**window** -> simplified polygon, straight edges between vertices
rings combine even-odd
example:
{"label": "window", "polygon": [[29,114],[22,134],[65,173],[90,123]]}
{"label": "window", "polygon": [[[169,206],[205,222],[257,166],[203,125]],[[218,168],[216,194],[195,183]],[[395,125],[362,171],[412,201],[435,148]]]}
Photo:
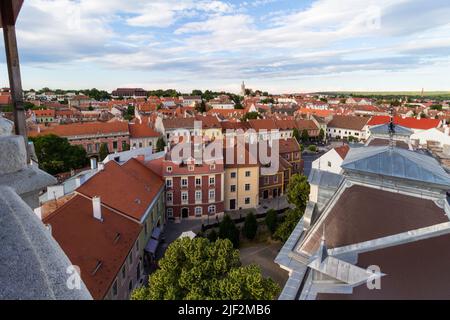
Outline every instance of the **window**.
{"label": "window", "polygon": [[201,201],[202,199],[202,191],[196,191],[195,194],[195,200],[197,201]]}
{"label": "window", "polygon": [[278,183],[278,175],[275,175],[273,181],[274,179],[274,183]]}
{"label": "window", "polygon": [[215,177],[210,177],[209,180],[209,184],[211,185],[215,185]]}
{"label": "window", "polygon": [[171,218],[173,217],[173,208],[167,208],[167,216]]}
{"label": "window", "polygon": [[250,191],[250,184],[245,184],[245,191]]}
{"label": "window", "polygon": [[250,204],[250,199],[251,198],[247,197],[245,199],[245,204]]}
{"label": "window", "polygon": [[187,187],[188,185],[188,179],[186,178],[182,178],[181,181],[181,186],[183,187]]}
{"label": "window", "polygon": [[88,153],[92,153],[92,144],[88,144],[87,147],[87,151]]}
{"label": "window", "polygon": [[[137,240],[135,246],[136,252],[139,252],[139,240]],[[145,226],[147,226],[146,224]]]}
{"label": "window", "polygon": [[144,227],[145,235],[147,235],[148,230],[147,225],[146,223]]}
{"label": "window", "polygon": [[116,296],[117,294],[117,290],[118,292],[117,287],[117,280],[115,280],[113,285],[112,290],[113,296]]}
{"label": "window", "polygon": [[215,168],[215,164],[211,164],[210,166],[210,170],[215,170],[216,166]]}
{"label": "window", "polygon": [[217,213],[216,212],[216,206],[214,205],[212,205],[208,207],[208,213],[211,214]]}
{"label": "window", "polygon": [[332,165],[332,164],[329,160],[328,162],[328,167],[331,167]]}
{"label": "window", "polygon": [[251,172],[250,171],[246,171],[245,173],[245,177],[250,177],[251,176]]}
{"label": "window", "polygon": [[129,257],[129,264],[131,265],[133,262],[133,256],[130,252]]}
{"label": "window", "polygon": [[202,179],[200,178],[196,178],[195,181],[196,186],[201,186],[202,184]]}
{"label": "window", "polygon": [[119,142],[115,141],[113,143],[113,149],[117,149],[118,143]]}
{"label": "window", "polygon": [[231,172],[230,176],[232,179],[236,178],[236,172]]}
{"label": "window", "polygon": [[95,151],[98,152],[99,152],[100,146],[100,144],[99,143],[95,143]]}
{"label": "window", "polygon": [[188,194],[187,192],[183,192],[181,193],[182,203],[187,203],[188,201]]}
{"label": "window", "polygon": [[126,269],[125,264],[122,268],[121,272],[122,274],[122,278],[124,279],[126,275]]}
{"label": "window", "polygon": [[167,172],[171,173],[172,171],[172,167],[170,166],[169,165],[166,169]]}
{"label": "window", "polygon": [[231,185],[230,188],[230,192],[233,192],[231,193],[236,192],[236,185]]}
{"label": "window", "polygon": [[265,185],[269,184],[269,177],[265,177],[264,180],[264,184],[267,184]]}
{"label": "window", "polygon": [[139,148],[142,148],[143,144],[142,146],[142,142],[139,143]]}
{"label": "window", "polygon": [[201,216],[202,214],[202,207],[196,207],[195,210],[195,215],[197,216]]}
{"label": "window", "polygon": [[194,165],[189,165],[188,167],[188,171],[194,171]]}
{"label": "window", "polygon": [[173,183],[172,179],[167,179],[166,182],[166,187],[168,188],[172,188]]}
{"label": "window", "polygon": [[214,200],[215,198],[215,190],[209,190],[209,198],[210,200]]}
{"label": "window", "polygon": [[168,192],[166,195],[167,202],[171,203],[173,200],[173,194],[172,192]]}

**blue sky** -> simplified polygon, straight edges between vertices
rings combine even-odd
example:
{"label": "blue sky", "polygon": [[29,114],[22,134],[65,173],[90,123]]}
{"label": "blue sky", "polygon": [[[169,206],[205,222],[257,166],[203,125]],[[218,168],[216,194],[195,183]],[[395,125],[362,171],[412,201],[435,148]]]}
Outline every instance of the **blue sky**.
{"label": "blue sky", "polygon": [[[195,89],[211,89],[237,92],[243,80],[251,87],[276,93],[339,90],[449,90],[450,60],[450,3],[446,0],[250,0],[244,1],[228,0],[26,0],[17,25],[24,88],[98,88],[110,90],[121,86],[136,86],[148,89],[173,88],[186,92]],[[0,86],[8,85],[4,56],[0,55]]]}

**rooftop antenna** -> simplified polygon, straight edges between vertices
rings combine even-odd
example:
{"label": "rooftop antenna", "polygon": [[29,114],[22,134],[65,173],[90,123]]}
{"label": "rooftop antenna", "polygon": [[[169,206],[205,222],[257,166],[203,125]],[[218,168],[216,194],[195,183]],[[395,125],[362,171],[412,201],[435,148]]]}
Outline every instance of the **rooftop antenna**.
{"label": "rooftop antenna", "polygon": [[318,252],[319,260],[320,258],[320,263],[323,263],[324,261],[328,256],[328,251],[325,240],[325,224],[323,227],[323,232],[320,247]]}
{"label": "rooftop antenna", "polygon": [[389,132],[389,149],[392,150],[395,146],[394,136],[395,132],[394,115],[394,107],[391,105],[389,113],[390,113]]}

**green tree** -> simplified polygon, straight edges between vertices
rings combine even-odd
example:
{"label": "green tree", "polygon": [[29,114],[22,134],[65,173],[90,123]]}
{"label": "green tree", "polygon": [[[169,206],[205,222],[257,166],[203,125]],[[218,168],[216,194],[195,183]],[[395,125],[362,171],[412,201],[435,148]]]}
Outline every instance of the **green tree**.
{"label": "green tree", "polygon": [[246,216],[245,220],[242,232],[243,232],[243,234],[247,239],[252,240],[256,237],[258,226],[258,225],[256,217],[253,212],[251,212]]}
{"label": "green tree", "polygon": [[214,229],[213,229],[208,233],[207,237],[210,242],[215,242],[217,240],[218,236],[217,231]]}
{"label": "green tree", "polygon": [[106,143],[102,143],[100,147],[99,153],[99,157],[100,161],[102,161],[109,155],[109,151],[108,146]]}
{"label": "green tree", "polygon": [[305,129],[302,130],[301,139],[304,144],[305,142],[309,141],[309,134],[307,130]]}
{"label": "green tree", "polygon": [[160,136],[157,141],[156,146],[156,151],[159,152],[164,151],[164,147],[165,149],[166,144],[163,137],[161,136]]}
{"label": "green tree", "polygon": [[300,143],[301,141],[301,137],[298,129],[296,128],[294,128],[293,131],[293,136],[297,141],[298,142]]}
{"label": "green tree", "polygon": [[195,110],[200,113],[205,113],[207,111],[206,104],[204,100],[202,100],[202,102],[195,107]]}
{"label": "green tree", "polygon": [[218,235],[220,239],[229,239],[232,243],[235,248],[238,248],[239,246],[240,241],[239,236],[239,230],[232,219],[231,218],[227,213],[219,225],[219,231]]}
{"label": "green tree", "polygon": [[309,145],[308,148],[309,151],[312,152],[317,152],[317,147],[314,145]]}
{"label": "green tree", "polygon": [[290,209],[288,210],[287,210],[283,219],[279,226],[277,228],[274,234],[274,238],[281,240],[282,242],[286,242],[289,237],[292,233],[296,226],[300,220],[303,214],[304,213],[297,209]]}
{"label": "green tree", "polygon": [[274,234],[277,228],[278,222],[277,212],[273,209],[270,209],[267,213],[266,217],[265,218],[265,223],[267,227],[271,234]]}
{"label": "green tree", "polygon": [[258,112],[249,112],[247,113],[243,116],[242,121],[246,121],[250,120],[257,119],[261,116],[260,115]]}
{"label": "green tree", "polygon": [[319,141],[324,141],[325,135],[325,133],[322,127],[319,132]]}
{"label": "green tree", "polygon": [[88,162],[86,151],[82,146],[72,146],[69,142],[67,138],[63,138],[55,135],[50,134],[31,138],[29,139],[33,141],[40,168],[50,174],[56,174],[69,171],[73,169],[78,169],[84,167]]}
{"label": "green tree", "polygon": [[305,209],[309,199],[310,187],[306,176],[300,174],[296,174],[292,176],[287,189],[287,199],[289,203],[294,205],[298,209],[303,213]]}
{"label": "green tree", "polygon": [[218,300],[255,299],[275,299],[279,292],[279,288],[271,279],[263,277],[259,268],[255,266],[241,266],[238,250],[234,249],[232,243],[228,240],[218,240],[212,243],[204,238],[181,238],[170,244],[164,256],[159,262],[160,268],[150,276],[149,285],[135,290],[132,295],[132,299],[137,300],[202,300],[213,299]]}

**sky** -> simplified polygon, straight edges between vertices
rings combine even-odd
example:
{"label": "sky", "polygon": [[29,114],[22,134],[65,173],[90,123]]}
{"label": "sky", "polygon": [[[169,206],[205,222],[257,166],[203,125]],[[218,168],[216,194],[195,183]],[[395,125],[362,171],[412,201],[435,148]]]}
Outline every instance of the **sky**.
{"label": "sky", "polygon": [[[450,0],[440,0],[217,0],[25,0],[17,25],[17,34],[22,72],[22,82],[25,89],[45,87],[67,89],[95,88],[109,90],[119,87],[141,87],[148,90],[174,88],[184,93],[195,89],[206,89],[239,92],[242,81],[250,88],[277,93],[349,90],[353,91],[450,90]],[[8,86],[4,53],[0,55],[0,86]],[[3,38],[0,49],[4,52]]]}

